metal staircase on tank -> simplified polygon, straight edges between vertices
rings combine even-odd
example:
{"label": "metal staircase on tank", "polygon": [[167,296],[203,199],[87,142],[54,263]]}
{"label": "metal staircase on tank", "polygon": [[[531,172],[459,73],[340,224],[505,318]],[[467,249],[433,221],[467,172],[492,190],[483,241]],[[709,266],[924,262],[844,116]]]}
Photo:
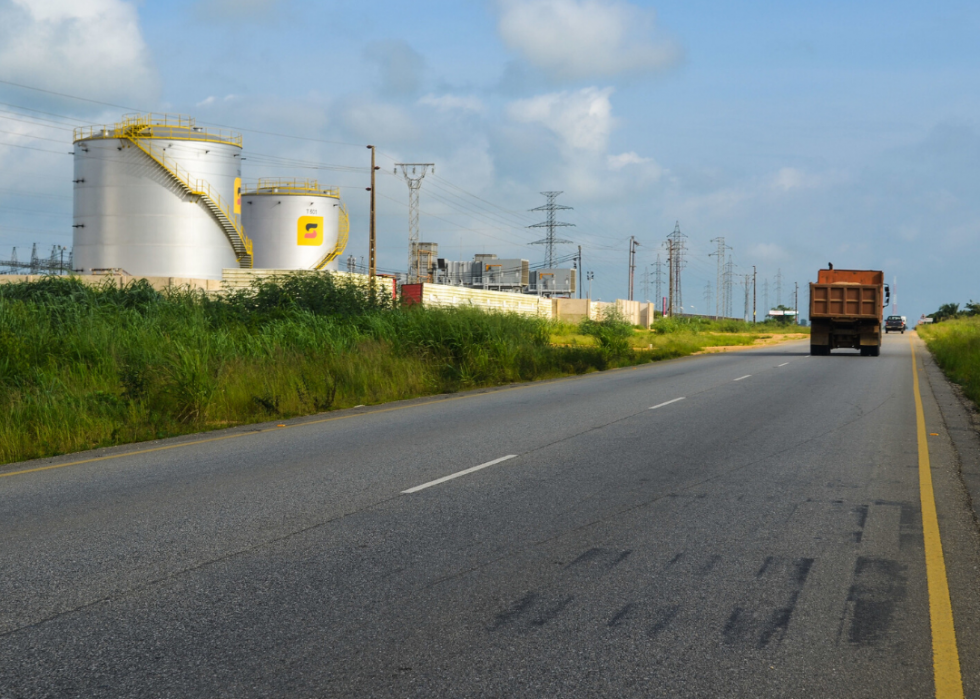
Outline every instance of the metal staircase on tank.
{"label": "metal staircase on tank", "polygon": [[158,152],[142,138],[143,131],[152,130],[154,124],[148,119],[136,118],[117,126],[116,134],[127,140],[138,148],[162,168],[179,187],[202,202],[219,223],[233,248],[240,268],[253,268],[253,243],[246,235],[239,221],[229,213],[218,193],[203,179],[193,178],[176,163],[168,159],[162,152]]}
{"label": "metal staircase on tank", "polygon": [[[348,241],[349,233],[349,215],[344,205],[341,201],[339,204],[340,208],[338,224],[338,235],[336,243],[332,249],[314,266],[314,270],[323,270],[326,265],[338,257],[345,249]],[[338,191],[338,201],[339,199],[339,189]]]}

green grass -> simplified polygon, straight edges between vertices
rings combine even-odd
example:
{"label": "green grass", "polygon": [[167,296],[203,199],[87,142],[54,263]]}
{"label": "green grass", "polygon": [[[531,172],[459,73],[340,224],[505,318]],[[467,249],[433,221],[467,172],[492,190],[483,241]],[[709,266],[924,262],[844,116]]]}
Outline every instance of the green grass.
{"label": "green grass", "polygon": [[980,317],[963,317],[932,324],[919,324],[916,328],[917,333],[923,338],[939,365],[950,379],[961,385],[965,393],[975,404],[980,405]]}
{"label": "green grass", "polygon": [[355,406],[496,385],[577,374],[688,355],[709,346],[751,344],[763,329],[735,321],[710,322],[693,319],[659,321],[653,331],[637,330],[614,318],[576,326],[516,315],[461,309],[404,308],[362,288],[319,275],[293,275],[259,282],[249,289],[218,297],[184,289],[159,293],[142,281],[120,289],[110,283],[95,288],[70,278],[49,277],[32,283],[0,284],[0,463],[4,463]]}
{"label": "green grass", "polygon": [[109,284],[95,289],[76,280],[51,277],[37,282],[0,285],[0,463],[4,463],[236,425],[459,390],[582,373],[677,356],[676,351],[637,352],[617,346],[557,347],[551,343],[552,324],[540,319],[468,309],[403,308],[365,290],[318,275],[298,275],[258,283],[252,289],[217,298],[183,289],[162,294],[139,282],[120,290]]}
{"label": "green grass", "polygon": [[[718,321],[695,318],[659,319],[650,330],[633,328],[628,332],[621,332],[621,348],[624,344],[635,350],[648,349],[657,359],[686,356],[710,347],[754,345],[755,341],[785,334],[810,332],[807,327],[772,323],[753,324],[731,319]],[[554,344],[575,347],[602,347],[601,328],[604,324],[591,322],[578,325],[563,323],[554,325],[551,340]],[[614,340],[606,338],[607,344]],[[614,320],[613,324],[623,327]]]}

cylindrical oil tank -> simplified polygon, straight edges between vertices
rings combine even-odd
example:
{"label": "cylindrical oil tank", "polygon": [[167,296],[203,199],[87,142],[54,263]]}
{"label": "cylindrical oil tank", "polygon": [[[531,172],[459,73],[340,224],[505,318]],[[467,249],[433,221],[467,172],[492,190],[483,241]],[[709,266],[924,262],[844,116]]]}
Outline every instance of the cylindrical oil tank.
{"label": "cylindrical oil tank", "polygon": [[241,135],[198,128],[191,118],[165,115],[128,115],[117,125],[76,129],[74,142],[74,268],[83,273],[111,269],[139,276],[152,276],[221,279],[223,269],[249,265],[250,258],[242,253],[248,245],[241,226],[236,197],[241,181]]}
{"label": "cylindrical oil tank", "polygon": [[244,226],[254,243],[254,267],[266,269],[299,270],[337,270],[337,256],[342,253],[347,241],[347,214],[337,189],[322,187],[316,181],[273,179],[260,179],[255,187],[244,187],[242,191],[242,215]]}

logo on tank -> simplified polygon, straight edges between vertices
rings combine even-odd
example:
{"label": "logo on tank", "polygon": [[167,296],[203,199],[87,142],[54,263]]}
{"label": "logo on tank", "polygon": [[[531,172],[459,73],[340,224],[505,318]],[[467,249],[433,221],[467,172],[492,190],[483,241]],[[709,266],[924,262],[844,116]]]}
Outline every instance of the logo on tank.
{"label": "logo on tank", "polygon": [[324,218],[321,216],[302,216],[298,218],[297,229],[297,244],[301,246],[318,246],[323,244],[323,222]]}

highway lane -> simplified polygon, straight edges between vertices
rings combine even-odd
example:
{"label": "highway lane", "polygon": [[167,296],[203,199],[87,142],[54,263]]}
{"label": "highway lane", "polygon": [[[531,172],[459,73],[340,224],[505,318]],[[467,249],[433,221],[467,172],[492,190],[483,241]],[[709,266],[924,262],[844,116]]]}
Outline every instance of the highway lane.
{"label": "highway lane", "polygon": [[[558,381],[289,422],[289,426],[150,452],[117,449],[118,458],[20,474],[15,471],[79,461],[79,457],[4,468],[0,476],[0,526],[5,534],[0,569],[0,696],[600,696],[931,696],[933,664],[919,489],[909,338],[889,335],[879,359],[842,354],[810,358],[805,343],[676,361]],[[966,695],[980,696],[977,532],[930,387],[921,379],[953,610]],[[402,492],[508,456],[505,460],[413,492]]]}

